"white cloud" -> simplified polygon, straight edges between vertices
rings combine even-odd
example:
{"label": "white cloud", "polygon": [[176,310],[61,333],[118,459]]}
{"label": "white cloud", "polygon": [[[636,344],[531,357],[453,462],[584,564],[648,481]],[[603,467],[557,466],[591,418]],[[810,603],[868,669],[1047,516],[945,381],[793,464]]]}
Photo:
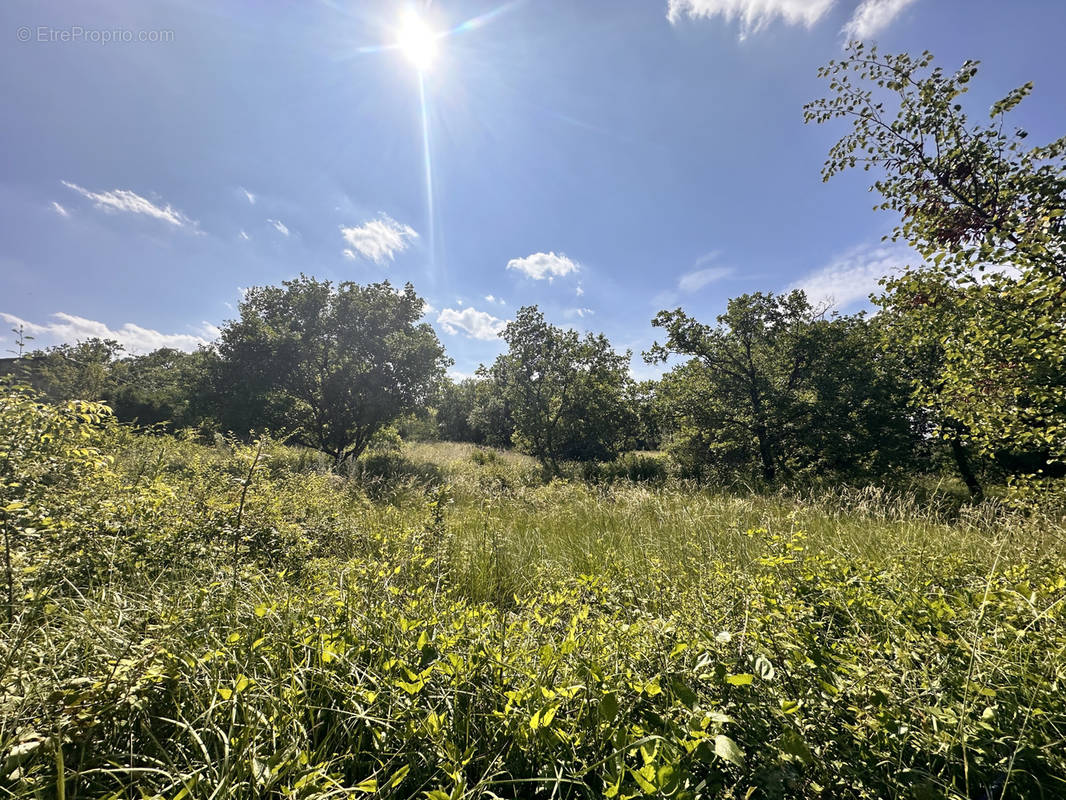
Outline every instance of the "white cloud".
{"label": "white cloud", "polygon": [[865,39],[875,35],[884,29],[905,9],[916,0],[863,0],[845,25],[843,31],[849,39]]}
{"label": "white cloud", "polygon": [[244,194],[250,205],[255,205],[257,197],[256,195],[243,187],[240,187],[240,191]]}
{"label": "white cloud", "polygon": [[419,234],[410,226],[396,221],[383,213],[376,219],[370,220],[359,226],[340,228],[341,234],[350,247],[343,250],[345,257],[352,259],[356,258],[357,254],[379,265],[395,259],[396,254],[405,251],[409,246],[411,240],[418,238]]}
{"label": "white cloud", "polygon": [[556,278],[578,271],[578,265],[564,254],[538,252],[524,258],[512,259],[508,262],[506,268],[516,270],[536,280],[542,280],[546,278],[550,281]]}
{"label": "white cloud", "polygon": [[97,208],[113,211],[120,211],[149,216],[179,227],[188,225],[195,226],[194,222],[185,215],[168,204],[162,207],[129,190],[117,189],[105,192],[94,192],[67,181],[61,181],[63,185],[93,201]]}
{"label": "white cloud", "polygon": [[577,297],[583,296],[585,292],[583,286],[579,285],[576,288],[575,293]]}
{"label": "white cloud", "polygon": [[53,209],[62,217],[69,217],[69,213],[62,205],[57,202],[53,201],[52,204]]}
{"label": "white cloud", "polygon": [[716,250],[701,257],[693,264],[696,268],[680,276],[677,282],[676,289],[661,291],[652,298],[652,304],[660,308],[675,305],[684,294],[692,294],[715,282],[732,276],[735,272],[734,267],[716,266],[699,268],[703,265],[713,261],[720,255]]}
{"label": "white cloud", "polygon": [[479,311],[472,307],[467,307],[461,310],[447,308],[443,309],[436,320],[448,334],[456,335],[461,329],[468,337],[483,340],[496,340],[507,322],[497,318],[487,312]]}
{"label": "white cloud", "polygon": [[218,328],[207,322],[202,323],[196,334],[167,334],[127,322],[117,329],[112,329],[104,323],[61,312],[50,315],[53,321],[45,324],[32,323],[7,313],[0,312],[0,318],[12,325],[23,325],[26,332],[36,337],[35,345],[41,347],[53,344],[70,343],[91,338],[114,339],[121,343],[130,354],[144,353],[164,347],[188,351],[193,351],[218,335]]}
{"label": "white cloud", "polygon": [[250,237],[246,232],[246,231],[242,229],[239,233],[239,238],[240,238],[245,241],[249,241]]}
{"label": "white cloud", "polygon": [[728,22],[739,21],[742,39],[761,30],[778,17],[788,24],[812,27],[831,7],[836,0],[668,0],[667,17],[672,24],[677,24],[685,16],[693,19],[721,16]]}
{"label": "white cloud", "polygon": [[584,318],[584,317],[593,315],[596,313],[593,309],[585,307],[568,309],[563,312],[565,317],[570,318]]}
{"label": "white cloud", "polygon": [[290,236],[290,231],[288,227],[280,220],[268,219],[267,222],[271,224],[278,232],[287,237]]}
{"label": "white cloud", "polygon": [[490,294],[483,297],[486,301],[493,304],[506,305],[506,301],[502,298],[495,297],[495,296]]}
{"label": "white cloud", "polygon": [[683,274],[678,281],[678,289],[686,293],[692,293],[700,290],[708,285],[731,275],[735,271],[730,267],[710,267]]}
{"label": "white cloud", "polygon": [[873,247],[865,246],[853,248],[826,265],[792,284],[788,289],[803,289],[813,306],[831,305],[843,310],[879,291],[878,281],[883,277],[897,272],[907,265],[921,263],[920,257],[904,245],[893,244]]}

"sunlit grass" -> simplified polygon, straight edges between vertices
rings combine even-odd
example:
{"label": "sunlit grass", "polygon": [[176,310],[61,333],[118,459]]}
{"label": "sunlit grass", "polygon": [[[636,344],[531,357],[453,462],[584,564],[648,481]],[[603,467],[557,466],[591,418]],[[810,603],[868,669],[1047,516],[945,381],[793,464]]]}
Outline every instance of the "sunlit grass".
{"label": "sunlit grass", "polygon": [[17,552],[20,588],[17,612],[0,639],[0,790],[10,796],[207,798],[385,796],[443,800],[464,797],[942,797],[1055,796],[1064,785],[1063,614],[1066,591],[1061,528],[990,507],[961,510],[875,489],[760,495],[694,487],[675,480],[545,483],[539,467],[524,455],[440,442],[369,455],[351,478],[335,475],[313,454],[267,444],[258,463],[251,448],[224,442],[212,447],[112,429],[99,444],[118,458],[74,483],[50,483],[39,500],[68,522],[61,535]]}

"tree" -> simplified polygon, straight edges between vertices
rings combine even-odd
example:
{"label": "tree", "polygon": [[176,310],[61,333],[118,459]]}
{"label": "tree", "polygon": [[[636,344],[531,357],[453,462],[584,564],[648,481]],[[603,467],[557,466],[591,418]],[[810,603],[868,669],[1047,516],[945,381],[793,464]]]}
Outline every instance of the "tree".
{"label": "tree", "polygon": [[93,338],[71,344],[63,344],[32,352],[20,359],[20,364],[30,385],[51,401],[58,403],[73,400],[98,401],[107,399],[114,387],[113,364],[124,348],[116,340]]}
{"label": "tree", "polygon": [[658,363],[676,354],[690,358],[663,377],[659,394],[666,425],[671,429],[670,448],[684,469],[698,475],[708,470],[724,475],[755,470],[764,482],[773,482],[785,474],[796,476],[828,472],[850,474],[881,472],[910,458],[916,436],[905,410],[905,392],[874,347],[867,323],[861,316],[824,318],[813,309],[802,291],[787,294],[755,293],[732,299],[714,327],[700,323],[679,309],[660,312],[652,322],[667,332],[666,344],[656,343],[644,358]]}
{"label": "tree", "polygon": [[224,423],[241,432],[260,426],[291,433],[294,441],[331,455],[338,462],[360,455],[375,433],[396,419],[427,404],[449,363],[431,326],[420,322],[424,304],[408,283],[401,292],[386,282],[362,286],[349,282],[334,284],[303,275],[281,285],[248,289],[240,305],[240,319],[228,322],[221,332],[218,345],[221,382],[232,398],[223,410]]}
{"label": "tree", "polygon": [[161,348],[146,354],[120,359],[112,364],[113,386],[108,393],[107,401],[120,421],[151,425],[164,424],[174,429],[197,425],[203,422],[207,389],[205,384],[212,355],[209,350],[203,349],[190,353],[170,348]]}
{"label": "tree", "polygon": [[473,406],[467,417],[472,428],[473,440],[477,443],[499,448],[507,448],[514,444],[516,427],[509,396],[500,392],[494,381],[484,379],[485,373],[482,373],[481,379],[475,379],[473,389]]}
{"label": "tree", "polygon": [[[905,239],[927,262],[885,282],[885,293],[876,301],[894,321],[893,334],[913,353],[936,353],[937,365],[914,376],[915,403],[934,412],[940,434],[958,448],[969,442],[984,457],[1017,450],[1037,454],[1044,467],[1066,463],[1066,138],[1027,150],[1024,129],[1006,133],[1006,117],[1033,89],[1029,82],[991,106],[989,124],[970,124],[959,100],[976,74],[979,63],[969,60],[952,76],[932,66],[933,56],[880,55],[876,49],[853,43],[846,58],[820,69],[834,94],[806,105],[806,121],[820,123],[839,118],[851,119],[852,129],[832,147],[822,173],[825,180],[858,164],[881,173],[872,188],[884,198],[878,208],[897,212],[902,220],[892,236]],[[890,117],[884,96],[900,108]]]}
{"label": "tree", "polygon": [[483,439],[470,420],[476,404],[477,380],[469,377],[457,382],[446,377],[442,383],[436,403],[436,419],[440,437],[447,441],[482,443]]}
{"label": "tree", "polygon": [[533,455],[545,466],[558,473],[560,460],[602,460],[614,457],[623,445],[635,421],[634,411],[627,403],[629,353],[617,354],[603,335],[588,334],[583,338],[574,330],[559,328],[548,323],[536,306],[522,307],[501,334],[508,346],[508,352],[498,357],[490,368],[480,368],[479,374],[491,381],[492,393],[509,411],[515,424],[515,444]]}

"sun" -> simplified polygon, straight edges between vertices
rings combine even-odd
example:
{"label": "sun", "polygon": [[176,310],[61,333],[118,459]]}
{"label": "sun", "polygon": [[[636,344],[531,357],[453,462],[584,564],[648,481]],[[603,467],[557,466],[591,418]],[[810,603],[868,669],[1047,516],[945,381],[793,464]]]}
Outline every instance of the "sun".
{"label": "sun", "polygon": [[404,54],[420,72],[425,72],[431,67],[437,53],[437,41],[438,37],[415,12],[411,12],[404,18],[397,45]]}

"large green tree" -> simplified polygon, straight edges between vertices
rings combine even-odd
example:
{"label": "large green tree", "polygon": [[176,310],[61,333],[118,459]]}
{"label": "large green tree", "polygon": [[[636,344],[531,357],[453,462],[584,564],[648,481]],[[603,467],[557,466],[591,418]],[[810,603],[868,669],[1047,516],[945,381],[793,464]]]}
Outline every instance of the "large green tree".
{"label": "large green tree", "polygon": [[428,404],[449,362],[431,326],[420,321],[424,305],[410,284],[399,291],[386,282],[362,286],[351,282],[333,283],[303,276],[280,285],[248,289],[239,307],[240,318],[224,325],[219,338],[221,389],[227,402],[223,422],[236,430],[264,427],[289,432],[295,442],[320,450],[339,462],[362,453],[375,433],[393,421]]}
{"label": "large green tree", "polygon": [[75,343],[65,343],[29,353],[19,359],[16,376],[26,381],[50,401],[59,403],[74,400],[98,401],[108,399],[115,386],[114,366],[123,349],[122,345],[115,340],[92,337]]}
{"label": "large green tree", "polygon": [[878,176],[872,188],[884,198],[879,208],[895,212],[902,219],[894,234],[914,247],[926,262],[885,281],[885,293],[877,300],[891,320],[891,337],[916,354],[936,353],[936,365],[913,375],[916,404],[934,412],[941,434],[955,444],[968,443],[985,456],[1024,451],[1037,471],[1066,463],[1066,137],[1036,148],[1026,145],[1027,131],[1008,125],[1007,116],[1033,89],[1028,82],[992,105],[987,122],[970,122],[960,100],[977,73],[978,62],[968,61],[952,75],[932,66],[933,56],[886,55],[854,43],[843,60],[831,62],[819,72],[829,83],[831,94],[806,106],[807,121],[849,120],[852,128],[831,149],[822,174],[826,180],[845,169],[861,166]]}
{"label": "large green tree", "polygon": [[514,442],[556,473],[562,460],[602,460],[615,456],[624,445],[635,423],[635,413],[630,401],[629,353],[617,354],[603,334],[580,336],[578,332],[549,324],[536,306],[522,307],[501,334],[509,351],[498,357],[491,367],[478,370],[487,383],[494,409],[506,408],[515,428]]}
{"label": "large green tree", "polygon": [[662,378],[659,401],[670,450],[689,472],[725,476],[751,474],[769,483],[786,476],[812,475],[825,472],[848,475],[882,473],[892,466],[907,463],[915,449],[916,431],[905,409],[905,389],[876,347],[876,340],[863,316],[824,318],[799,290],[787,294],[755,293],[732,299],[714,326],[701,323],[679,309],[660,312],[652,322],[668,334],[665,344],[656,343],[645,356],[649,362],[662,362],[674,355],[687,358]]}

